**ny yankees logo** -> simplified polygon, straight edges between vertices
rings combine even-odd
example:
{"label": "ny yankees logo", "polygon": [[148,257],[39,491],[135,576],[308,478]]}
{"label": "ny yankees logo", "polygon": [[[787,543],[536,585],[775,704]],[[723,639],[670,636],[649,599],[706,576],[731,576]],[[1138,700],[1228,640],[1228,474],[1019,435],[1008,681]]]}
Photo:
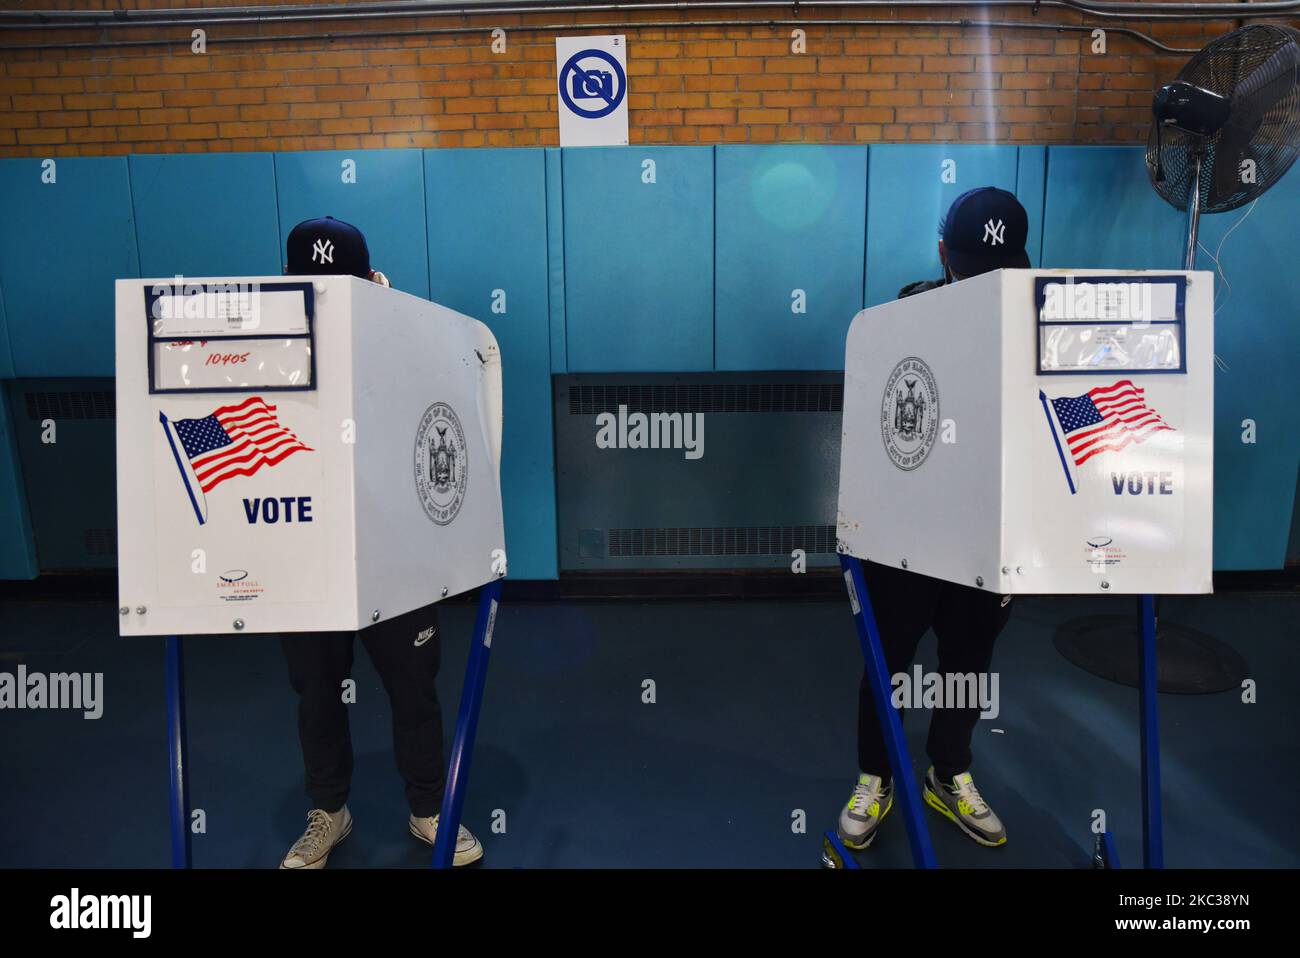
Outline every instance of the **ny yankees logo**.
{"label": "ny yankees logo", "polygon": [[332,264],[334,247],[332,241],[319,239],[314,242],[312,257],[312,262],[328,263]]}
{"label": "ny yankees logo", "polygon": [[984,236],[981,242],[991,242],[991,245],[1001,245],[1005,243],[1004,234],[1005,230],[1005,226],[1001,218],[996,223],[991,219],[985,223],[984,231]]}

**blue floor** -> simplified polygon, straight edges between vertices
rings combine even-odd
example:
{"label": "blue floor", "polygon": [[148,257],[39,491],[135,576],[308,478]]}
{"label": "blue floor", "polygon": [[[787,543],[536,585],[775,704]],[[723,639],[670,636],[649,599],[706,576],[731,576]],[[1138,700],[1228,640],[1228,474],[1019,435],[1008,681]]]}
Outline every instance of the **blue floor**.
{"label": "blue floor", "polygon": [[[485,843],[487,867],[818,867],[820,830],[832,826],[853,782],[856,692],[861,663],[846,602],[772,601],[505,604],[498,623],[464,821]],[[104,672],[106,710],[97,722],[59,711],[0,711],[0,866],[165,867],[169,861],[162,640],[116,638],[116,610],[107,603],[0,601],[0,670]],[[981,849],[934,815],[929,818],[940,864],[957,866],[1087,868],[1092,810],[1104,809],[1125,865],[1141,860],[1136,691],[1096,679],[1063,660],[1051,645],[1055,625],[1079,615],[1130,611],[1131,599],[1022,599],[997,651],[1002,713],[975,731],[976,779],[1009,830],[1003,849]],[[1300,600],[1293,596],[1233,594],[1165,600],[1163,618],[1220,636],[1242,652],[1258,685],[1258,704],[1242,704],[1240,693],[1160,697],[1167,866],[1176,868],[1300,866],[1300,830],[1287,797],[1300,790]],[[243,636],[192,638],[186,643],[192,804],[206,813],[207,831],[193,841],[196,867],[273,867],[305,822],[292,696],[277,641]],[[358,651],[358,702],[351,711],[357,761],[353,795],[354,834],[331,858],[330,867],[417,867],[428,863],[428,849],[407,835],[402,787],[390,757],[388,704],[367,657]],[[443,611],[444,667],[440,682],[449,739],[475,608],[459,603]],[[911,863],[901,817],[895,809],[863,865],[902,866]],[[905,724],[920,775],[926,716],[914,714]],[[933,666],[933,636],[922,643],[921,662]],[[655,704],[641,701],[646,679],[655,682]]]}

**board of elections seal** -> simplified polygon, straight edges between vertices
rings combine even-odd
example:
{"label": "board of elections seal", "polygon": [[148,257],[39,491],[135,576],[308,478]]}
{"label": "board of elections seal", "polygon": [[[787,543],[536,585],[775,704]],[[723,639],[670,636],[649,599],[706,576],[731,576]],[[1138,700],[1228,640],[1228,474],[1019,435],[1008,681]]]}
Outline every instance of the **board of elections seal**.
{"label": "board of elections seal", "polygon": [[939,420],[939,398],[936,381],[928,365],[921,358],[909,357],[897,363],[888,379],[882,397],[881,420],[882,438],[888,456],[898,468],[908,472],[917,469],[927,457],[935,442]]}
{"label": "board of elections seal", "polygon": [[448,525],[454,520],[462,505],[467,487],[468,465],[464,432],[456,413],[446,402],[436,402],[429,406],[421,417],[416,435],[414,455],[414,470],[416,491],[426,515],[437,525]]}

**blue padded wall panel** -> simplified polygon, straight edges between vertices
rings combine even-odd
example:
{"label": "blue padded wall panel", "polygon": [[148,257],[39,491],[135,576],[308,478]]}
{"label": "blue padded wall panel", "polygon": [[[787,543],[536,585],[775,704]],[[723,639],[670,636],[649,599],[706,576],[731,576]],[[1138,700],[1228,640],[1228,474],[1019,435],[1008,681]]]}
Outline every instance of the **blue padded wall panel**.
{"label": "blue padded wall panel", "polygon": [[283,265],[277,214],[274,159],[271,153],[240,153],[232,154],[148,155],[130,157],[132,195],[139,245],[141,274],[146,277],[197,276],[241,276],[279,274]]}
{"label": "blue padded wall panel", "polygon": [[0,379],[14,378],[16,374],[14,368],[4,302],[3,290],[0,286]]}
{"label": "blue padded wall panel", "polygon": [[[1216,354],[1228,367],[1216,370],[1215,394],[1216,427],[1214,569],[1275,569],[1283,563],[1295,489],[1298,450],[1294,366],[1300,359],[1300,343],[1293,317],[1300,308],[1300,285],[1286,254],[1300,214],[1300,179],[1294,171],[1260,200],[1258,206],[1224,244],[1221,261],[1232,291],[1216,276]],[[1053,147],[1049,149],[1044,266],[1126,268],[1182,268],[1185,216],[1159,198],[1149,184],[1140,147]],[[1213,252],[1228,229],[1246,213],[1244,209],[1201,219],[1201,244]],[[1253,445],[1241,443],[1243,418],[1257,422],[1259,440]],[[1212,258],[1202,251],[1197,267],[1214,270]]]}
{"label": "blue padded wall panel", "polygon": [[13,427],[12,412],[7,390],[0,387],[0,579],[30,579],[36,577],[38,570],[33,533],[28,508],[26,494]]}
{"label": "blue padded wall panel", "polygon": [[[568,369],[572,372],[669,371],[706,371],[713,368],[713,245],[714,241],[713,148],[709,147],[591,147],[563,150],[564,251]],[[644,161],[654,161],[656,183],[643,183]]]}
{"label": "blue padded wall panel", "polygon": [[[1300,462],[1300,389],[1296,369],[1300,362],[1300,276],[1294,261],[1295,238],[1300,232],[1300,171],[1295,167],[1254,206],[1201,218],[1199,268],[1213,270],[1216,253],[1223,275],[1216,275],[1216,354],[1222,362],[1215,381],[1215,569],[1281,568],[1285,561]],[[1243,444],[1243,420],[1256,423],[1256,442]]]}
{"label": "blue padded wall panel", "polygon": [[[425,151],[429,263],[432,300],[485,322],[497,337],[503,358],[504,422],[502,477],[509,575],[526,579],[557,578],[557,556],[550,361],[549,288],[547,245],[546,153],[539,149],[453,149]],[[493,312],[493,299],[499,289],[504,297],[504,312]]]}
{"label": "blue padded wall panel", "polygon": [[[906,145],[872,145],[869,156],[866,262],[866,306],[871,306],[895,299],[900,288],[914,281],[938,279],[943,273],[937,250],[939,221],[957,195],[978,187],[989,185],[1016,192],[1018,150],[1013,146],[953,145]],[[943,183],[946,161],[955,162],[955,183]]]}
{"label": "blue padded wall panel", "polygon": [[1046,189],[1047,150],[1046,146],[1019,146],[1018,151],[1016,196],[1027,211],[1029,227],[1026,249],[1031,265],[1041,266]]}
{"label": "blue padded wall panel", "polygon": [[1160,199],[1149,184],[1141,147],[1052,147],[1048,149],[1046,215],[1043,234],[1043,267],[1055,268],[1181,268],[1184,216]]}
{"label": "blue padded wall panel", "polygon": [[[282,252],[289,233],[297,222],[329,215],[358,227],[366,237],[372,268],[384,272],[394,287],[421,297],[428,298],[428,269],[422,155],[419,149],[319,151],[276,154],[275,163],[280,232],[279,248]],[[356,183],[343,183],[344,162],[350,160],[355,162]]]}
{"label": "blue padded wall panel", "polygon": [[[848,325],[864,303],[862,283],[866,221],[867,147],[799,145],[795,146],[721,146],[716,149],[716,219],[715,365],[718,370],[841,370]],[[804,312],[794,312],[796,290],[801,290]]]}
{"label": "blue padded wall panel", "polygon": [[563,152],[558,148],[545,148],[546,176],[547,246],[550,314],[550,360],[552,373],[565,373],[568,368],[565,301],[563,199]]}
{"label": "blue padded wall panel", "polygon": [[138,257],[126,157],[103,158],[57,158],[54,183],[42,183],[42,159],[0,159],[0,210],[4,210],[4,227],[0,232],[0,284],[3,288],[14,374],[22,378],[48,375],[103,376],[114,373],[114,280],[138,277]]}

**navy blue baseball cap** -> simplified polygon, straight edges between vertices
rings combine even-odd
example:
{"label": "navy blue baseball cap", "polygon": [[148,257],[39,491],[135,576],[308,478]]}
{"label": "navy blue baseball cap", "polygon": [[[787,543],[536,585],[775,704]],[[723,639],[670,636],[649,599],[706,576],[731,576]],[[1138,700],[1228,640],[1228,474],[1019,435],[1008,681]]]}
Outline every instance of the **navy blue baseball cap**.
{"label": "navy blue baseball cap", "polygon": [[952,202],[943,224],[942,237],[950,270],[959,276],[969,277],[1004,268],[1030,268],[1030,262],[1025,248],[1028,235],[1028,215],[1013,193],[993,187],[981,187],[964,193]]}
{"label": "navy blue baseball cap", "polygon": [[368,248],[364,236],[357,227],[331,217],[302,221],[291,230],[286,243],[286,273],[293,275],[352,275],[365,279],[370,279],[371,271]]}

